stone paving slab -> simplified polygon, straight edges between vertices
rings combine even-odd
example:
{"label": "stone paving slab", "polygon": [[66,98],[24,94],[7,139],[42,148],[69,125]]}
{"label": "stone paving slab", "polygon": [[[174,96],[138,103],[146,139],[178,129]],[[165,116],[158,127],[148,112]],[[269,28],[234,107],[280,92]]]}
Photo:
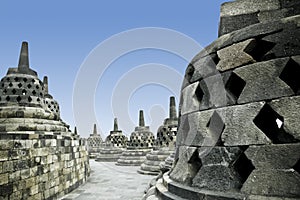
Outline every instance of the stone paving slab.
{"label": "stone paving slab", "polygon": [[141,167],[137,166],[117,166],[112,162],[95,162],[94,160],[90,160],[91,174],[87,182],[81,186],[65,196],[60,199],[63,200],[120,200],[118,199],[127,200],[140,200],[144,193],[144,191],[151,179],[153,179],[153,176],[143,175],[137,173],[137,170]]}

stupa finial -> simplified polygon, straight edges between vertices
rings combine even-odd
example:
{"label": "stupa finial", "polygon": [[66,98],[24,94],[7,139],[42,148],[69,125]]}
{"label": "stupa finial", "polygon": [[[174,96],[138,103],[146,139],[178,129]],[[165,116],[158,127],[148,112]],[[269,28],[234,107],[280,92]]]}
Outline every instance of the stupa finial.
{"label": "stupa finial", "polygon": [[20,53],[18,68],[21,69],[19,68],[24,68],[22,69],[27,68],[25,69],[29,68],[29,61],[28,46],[28,42],[22,42],[22,45]]}
{"label": "stupa finial", "polygon": [[169,112],[169,118],[171,119],[175,119],[177,116],[177,114],[175,102],[175,97],[173,96],[170,97]]}
{"label": "stupa finial", "polygon": [[140,110],[139,113],[139,126],[145,126],[145,124],[143,110]]}
{"label": "stupa finial", "polygon": [[114,129],[112,130],[117,131],[118,131],[118,125],[117,118],[114,118]]}

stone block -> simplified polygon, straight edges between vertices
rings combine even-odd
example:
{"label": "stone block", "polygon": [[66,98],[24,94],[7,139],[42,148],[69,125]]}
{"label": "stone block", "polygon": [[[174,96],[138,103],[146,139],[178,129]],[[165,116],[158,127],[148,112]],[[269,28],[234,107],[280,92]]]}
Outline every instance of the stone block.
{"label": "stone block", "polygon": [[8,183],[9,179],[9,173],[3,173],[5,174],[0,174],[0,182],[1,188],[3,184],[4,185]]}
{"label": "stone block", "polygon": [[7,161],[8,159],[8,151],[6,150],[1,150],[0,153],[0,161]]}
{"label": "stone block", "polygon": [[253,120],[264,105],[264,102],[257,102],[243,105],[234,106],[218,109],[217,108],[217,112],[220,116],[225,125],[224,131],[222,133],[221,139],[225,146],[235,146],[255,144],[270,144],[271,142],[269,138],[256,126]]}
{"label": "stone block", "polygon": [[286,170],[275,170],[271,169],[261,170],[257,169],[252,172],[245,183],[241,189],[242,192],[249,194],[266,196],[293,197],[300,197],[300,174],[294,171]]}
{"label": "stone block", "polygon": [[231,2],[223,3],[221,7],[221,17],[226,16],[232,16],[245,14],[254,13],[259,11],[274,10],[276,10],[282,8],[280,7],[281,5],[279,0],[266,0],[262,1],[258,0],[238,0],[240,1],[235,1]]}
{"label": "stone block", "polygon": [[193,147],[188,147],[183,146],[179,147],[179,155],[180,153],[179,159],[170,174],[171,179],[175,180],[183,184],[187,184],[190,185],[192,181],[193,178],[198,171],[201,166],[201,162],[198,156],[197,148]]}
{"label": "stone block", "polygon": [[242,184],[238,174],[234,169],[221,165],[212,165],[208,166],[202,166],[196,175],[193,179],[193,186],[199,188],[199,189],[203,189],[217,191],[222,191],[235,190],[239,188]]}
{"label": "stone block", "polygon": [[197,96],[200,103],[200,110],[205,110],[209,108],[221,107],[227,105],[227,95],[225,87],[224,79],[225,77],[220,74],[216,74],[218,75],[211,76],[204,79],[200,81],[199,86],[196,91]]}
{"label": "stone block", "polygon": [[[200,104],[199,98],[201,95],[200,91],[197,90],[198,87],[199,89],[199,82],[196,82],[186,87],[182,90],[182,100],[181,115],[182,115],[195,111],[199,110]],[[200,94],[197,93],[199,92]]]}
{"label": "stone block", "polygon": [[298,55],[300,54],[300,37],[299,39],[300,32],[299,28],[295,25],[291,25],[289,26],[284,28],[283,31],[272,34],[262,38],[265,41],[275,43],[275,45],[266,55],[267,59],[269,57],[275,58],[291,56]]}
{"label": "stone block", "polygon": [[291,169],[297,162],[300,158],[300,144],[278,144],[276,145],[252,146],[250,146],[245,152],[246,156],[251,160],[256,169]]}
{"label": "stone block", "polygon": [[218,56],[220,60],[216,66],[219,71],[223,71],[231,69],[248,64],[253,63],[257,62],[256,61],[251,55],[251,53],[254,49],[257,44],[255,39],[248,39],[248,40],[238,43],[232,45],[228,47],[222,49],[217,52]]}
{"label": "stone block", "polygon": [[242,29],[253,24],[259,23],[257,13],[251,13],[249,14],[244,14],[232,16],[225,16],[221,17],[219,27],[219,36],[230,33],[237,30]]}
{"label": "stone block", "polygon": [[216,66],[218,63],[219,58],[218,57],[216,54],[217,53],[213,53],[209,55],[199,59],[193,62],[192,64],[194,68],[190,80],[191,83],[197,81],[198,81],[206,77],[217,74],[219,72],[216,70]]}
{"label": "stone block", "polygon": [[246,82],[246,84],[238,99],[238,103],[240,104],[268,99],[276,98],[284,96],[289,96],[294,93],[292,89],[284,82],[279,78],[281,72],[286,65],[289,59],[287,58],[281,58],[283,59],[278,59],[262,62],[256,63],[235,69],[234,72],[236,74]]}
{"label": "stone block", "polygon": [[226,167],[231,166],[232,166],[234,162],[235,162],[242,152],[242,150],[238,147],[220,147],[216,146],[212,148],[209,153],[201,158],[202,164],[203,166],[210,165],[222,165]]}

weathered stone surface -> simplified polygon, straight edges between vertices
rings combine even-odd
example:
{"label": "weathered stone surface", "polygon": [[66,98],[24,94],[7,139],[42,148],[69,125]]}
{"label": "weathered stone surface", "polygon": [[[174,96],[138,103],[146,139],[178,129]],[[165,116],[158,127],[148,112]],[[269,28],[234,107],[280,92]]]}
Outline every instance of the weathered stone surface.
{"label": "weathered stone surface", "polygon": [[233,162],[237,160],[238,156],[242,153],[241,149],[238,147],[217,147],[217,146],[211,149],[211,150],[206,156],[202,157],[201,158],[202,164],[205,165],[221,165],[228,166],[233,165]]}
{"label": "weathered stone surface", "polygon": [[216,142],[216,140],[213,135],[210,134],[207,130],[207,125],[213,113],[213,111],[206,111],[202,112],[198,112],[192,113],[185,117],[182,117],[180,122],[181,122],[178,133],[177,138],[177,145],[198,146],[214,146]]}
{"label": "weathered stone surface", "polygon": [[234,106],[218,109],[217,112],[221,117],[224,123],[225,123],[225,127],[221,137],[223,142],[225,146],[247,145],[254,144],[267,144],[271,143],[270,139],[254,124],[253,120],[256,116],[265,103],[261,102],[256,102],[258,103],[253,103],[242,105]]}
{"label": "weathered stone surface", "polygon": [[244,14],[253,13],[260,11],[271,10],[275,10],[280,9],[280,1],[278,0],[266,0],[262,1],[258,0],[238,0],[240,1],[227,2],[222,4],[221,9],[221,17],[226,16],[231,16]]}
{"label": "weathered stone surface", "polygon": [[288,62],[288,58],[284,58],[282,59],[277,59],[264,62],[261,62],[249,65],[239,68],[235,69],[234,72],[246,82],[246,85],[238,99],[238,103],[244,103],[262,100],[281,97],[282,96],[289,96],[293,94],[293,92],[291,88],[278,77]]}
{"label": "weathered stone surface", "polygon": [[276,144],[278,145],[258,146],[252,146],[248,148],[245,152],[246,156],[250,159],[255,167],[255,168],[260,169],[266,168],[269,169],[291,169],[297,162],[300,158],[300,144]]}
{"label": "weathered stone surface", "polygon": [[252,13],[248,14],[244,14],[232,16],[225,16],[221,17],[220,21],[219,30],[219,36],[230,33],[237,30],[244,28],[253,24],[259,23],[258,16],[257,18],[257,13]]}
{"label": "weathered stone surface", "polygon": [[299,55],[300,53],[300,41],[299,34],[300,36],[300,31],[296,25],[292,25],[290,26],[285,28],[283,31],[269,35],[263,38],[263,40],[275,43],[276,44],[266,55],[266,57],[277,57],[275,58],[290,56]]}
{"label": "weathered stone surface", "polygon": [[219,71],[223,71],[234,68],[251,63],[257,62],[255,60],[250,54],[252,52],[256,45],[256,40],[254,39],[250,39],[245,41],[244,41],[230,46],[222,49],[217,52],[218,56],[220,60],[216,67]]}
{"label": "weathered stone surface", "polygon": [[184,184],[191,184],[192,180],[192,179],[198,171],[201,166],[201,162],[199,158],[198,157],[197,148],[193,147],[189,147],[181,146],[179,148],[179,159],[176,164],[175,166],[172,170],[170,174],[171,179],[172,179]]}
{"label": "weathered stone surface", "polygon": [[283,117],[283,128],[285,132],[291,135],[296,139],[300,140],[300,125],[299,121],[300,117],[300,96],[296,96],[294,97],[290,97],[282,98],[274,100],[268,104],[279,114],[279,115]]}
{"label": "weathered stone surface", "polygon": [[192,185],[201,189],[213,190],[218,191],[226,191],[235,189],[239,188],[242,184],[238,174],[234,169],[221,165],[212,165],[210,166],[202,166],[193,180],[193,184]]}
{"label": "weathered stone surface", "polygon": [[206,77],[217,74],[219,72],[216,70],[216,66],[218,63],[219,58],[218,57],[215,52],[212,54],[207,56],[199,59],[193,62],[192,64],[194,68],[190,82],[193,82],[198,81]]}
{"label": "weathered stone surface", "polygon": [[243,192],[250,194],[269,196],[300,197],[300,176],[297,172],[290,170],[276,170],[268,169],[266,170],[254,170],[248,178],[244,184],[241,190]]}
{"label": "weathered stone surface", "polygon": [[211,76],[204,79],[200,81],[199,86],[199,88],[195,91],[198,95],[198,99],[200,100],[200,110],[205,110],[209,108],[212,108],[219,107],[227,105],[227,95],[225,87],[225,80],[227,79],[226,75],[216,74],[218,75]]}
{"label": "weathered stone surface", "polygon": [[201,88],[200,90],[196,88],[199,88],[199,82],[196,82],[186,87],[182,90],[182,100],[181,111],[180,109],[181,115],[182,115],[195,111],[199,110],[201,98]]}

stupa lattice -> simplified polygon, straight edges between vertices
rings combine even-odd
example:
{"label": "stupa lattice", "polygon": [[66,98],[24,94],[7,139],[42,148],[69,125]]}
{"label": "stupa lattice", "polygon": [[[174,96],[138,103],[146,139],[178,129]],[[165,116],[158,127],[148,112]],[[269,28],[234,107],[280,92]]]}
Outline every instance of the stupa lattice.
{"label": "stupa lattice", "polygon": [[87,139],[87,146],[90,159],[91,158],[95,158],[98,153],[99,153],[100,149],[102,146],[103,141],[100,134],[98,134],[97,127],[97,126],[95,123],[93,127],[93,132]]}
{"label": "stupa lattice", "polygon": [[300,199],[300,125],[299,121],[300,105],[300,36],[300,1],[274,0],[270,1],[252,0],[238,0],[222,4],[219,32],[219,38],[196,55],[187,68],[183,83],[181,92],[179,125],[176,141],[176,150],[173,167],[169,173],[165,173],[145,197],[153,200],[155,195],[161,199],[249,199],[253,200],[268,199]]}

